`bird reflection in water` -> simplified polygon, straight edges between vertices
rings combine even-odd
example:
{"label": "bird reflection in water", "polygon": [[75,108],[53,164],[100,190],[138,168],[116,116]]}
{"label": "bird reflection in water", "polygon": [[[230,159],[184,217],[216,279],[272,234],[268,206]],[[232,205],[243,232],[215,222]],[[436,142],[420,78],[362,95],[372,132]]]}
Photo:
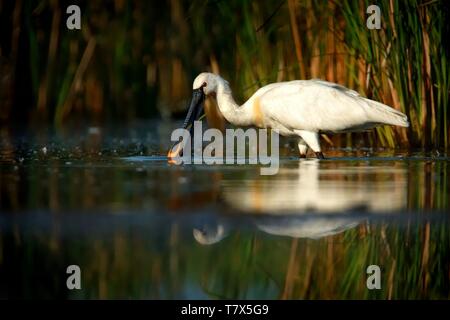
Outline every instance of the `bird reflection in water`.
{"label": "bird reflection in water", "polygon": [[[355,227],[361,222],[383,214],[394,214],[406,208],[407,198],[407,181],[406,170],[402,167],[377,167],[376,175],[369,165],[357,166],[335,166],[331,163],[327,164],[314,159],[299,161],[297,167],[284,167],[276,177],[248,180],[244,183],[240,180],[223,179],[220,183],[221,197],[229,207],[242,213],[241,217],[245,217],[259,230],[269,234],[288,237],[317,239],[338,234]],[[225,238],[238,223],[236,218],[231,219],[224,214],[215,220],[194,228],[193,235],[196,241],[205,245],[215,244]]]}

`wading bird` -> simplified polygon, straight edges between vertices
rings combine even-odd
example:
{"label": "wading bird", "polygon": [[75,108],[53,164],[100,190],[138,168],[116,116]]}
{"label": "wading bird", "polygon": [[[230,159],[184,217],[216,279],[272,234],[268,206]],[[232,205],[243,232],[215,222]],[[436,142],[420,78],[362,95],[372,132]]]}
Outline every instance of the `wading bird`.
{"label": "wading bird", "polygon": [[[254,126],[262,128],[270,128],[285,136],[297,136],[300,157],[305,157],[309,147],[312,149],[318,158],[324,158],[320,146],[319,137],[320,133],[338,133],[364,131],[380,125],[393,125],[405,127],[409,126],[407,116],[400,112],[388,106],[361,96],[357,92],[337,84],[320,80],[300,80],[270,84],[258,89],[241,107],[235,102],[228,82],[218,75],[210,73],[200,73],[193,82],[193,95],[183,128],[193,127],[193,122],[202,115],[205,96],[215,95],[219,109],[226,120],[235,126]],[[180,145],[173,147],[169,152],[168,157],[173,158],[181,152]]]}

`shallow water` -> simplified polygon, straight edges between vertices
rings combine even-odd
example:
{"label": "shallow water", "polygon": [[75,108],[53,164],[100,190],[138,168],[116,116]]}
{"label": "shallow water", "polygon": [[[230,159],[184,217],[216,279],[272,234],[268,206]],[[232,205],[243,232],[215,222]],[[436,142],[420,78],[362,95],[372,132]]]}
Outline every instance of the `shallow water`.
{"label": "shallow water", "polygon": [[[364,149],[326,150],[327,160],[297,159],[295,148],[283,144],[279,173],[274,176],[261,176],[259,165],[169,165],[165,156],[173,123],[153,122],[125,128],[77,128],[65,132],[35,131],[39,133],[1,129],[0,170],[0,297],[85,298],[236,298],[305,299],[450,298],[450,282],[449,157],[432,153]],[[73,264],[79,265],[82,272],[82,290],[66,289],[66,267]],[[368,290],[366,268],[374,264],[381,267],[381,290]]]}

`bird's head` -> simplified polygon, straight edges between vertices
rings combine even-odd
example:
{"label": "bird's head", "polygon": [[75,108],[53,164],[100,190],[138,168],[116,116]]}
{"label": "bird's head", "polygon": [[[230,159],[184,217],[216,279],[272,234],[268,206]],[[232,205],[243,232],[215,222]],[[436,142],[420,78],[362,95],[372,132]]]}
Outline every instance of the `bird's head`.
{"label": "bird's head", "polygon": [[195,79],[193,83],[193,89],[192,96],[186,117],[184,123],[183,128],[187,129],[190,125],[192,129],[194,121],[201,117],[204,111],[203,108],[203,104],[206,96],[216,93],[218,86],[219,81],[224,81],[220,76],[210,73],[203,72],[199,74]]}
{"label": "bird's head", "polygon": [[[211,95],[216,93],[218,88],[219,82],[228,83],[219,76],[212,73],[208,73],[204,72],[199,74],[195,79],[193,83],[193,88],[192,97],[188,109],[186,117],[183,124],[183,128],[186,129],[190,128],[191,135],[193,132],[193,127],[194,121],[198,120],[202,116],[204,112],[203,104],[206,96]],[[181,148],[179,144],[174,144],[168,154],[168,157],[171,158],[175,157],[180,154]]]}
{"label": "bird's head", "polygon": [[211,73],[203,72],[205,73],[200,73],[195,79],[193,83],[193,89],[194,91],[200,89],[202,89],[203,93],[207,96],[213,94],[217,92],[218,82],[223,80],[221,77],[215,74]]}
{"label": "bird's head", "polygon": [[225,238],[228,234],[228,233],[224,225],[220,224],[215,225],[205,225],[200,228],[193,228],[193,236],[197,242],[203,245],[210,245],[218,242]]}

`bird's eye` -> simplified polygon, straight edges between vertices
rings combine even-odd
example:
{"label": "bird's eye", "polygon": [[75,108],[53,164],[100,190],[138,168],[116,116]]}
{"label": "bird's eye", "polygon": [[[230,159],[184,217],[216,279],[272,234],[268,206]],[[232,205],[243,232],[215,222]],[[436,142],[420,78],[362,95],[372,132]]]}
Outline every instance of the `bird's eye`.
{"label": "bird's eye", "polygon": [[206,87],[207,85],[207,83],[205,82],[200,86],[202,87]]}

